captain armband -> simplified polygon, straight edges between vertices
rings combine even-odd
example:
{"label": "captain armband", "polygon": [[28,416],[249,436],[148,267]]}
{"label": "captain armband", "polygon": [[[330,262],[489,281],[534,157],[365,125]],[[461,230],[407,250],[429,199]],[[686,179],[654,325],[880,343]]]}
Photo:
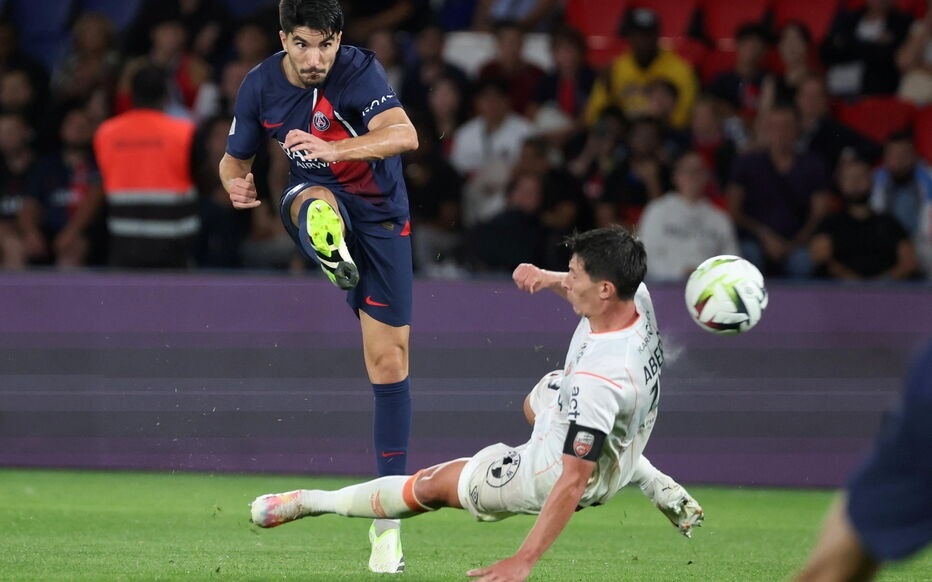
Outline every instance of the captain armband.
{"label": "captain armband", "polygon": [[574,456],[581,459],[592,461],[596,461],[600,454],[607,434],[600,430],[578,425],[574,422],[570,422],[568,431],[564,445],[563,453]]}

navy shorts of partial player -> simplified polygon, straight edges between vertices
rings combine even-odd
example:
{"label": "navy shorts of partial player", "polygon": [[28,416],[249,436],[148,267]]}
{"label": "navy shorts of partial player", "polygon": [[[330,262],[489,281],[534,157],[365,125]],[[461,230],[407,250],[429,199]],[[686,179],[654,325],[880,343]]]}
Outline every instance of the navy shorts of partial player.
{"label": "navy shorts of partial player", "polygon": [[347,292],[347,301],[355,311],[363,311],[378,321],[393,326],[410,325],[413,270],[411,251],[408,199],[399,155],[376,161],[324,162],[284,148],[285,137],[291,129],[300,129],[326,141],[342,140],[366,134],[368,121],[383,111],[402,106],[372,51],[344,45],[340,49],[330,73],[320,86],[303,89],[290,84],[281,69],[284,51],[269,57],[247,75],[239,91],[226,151],[237,159],[250,159],[265,142],[265,135],[276,140],[289,159],[289,185],[282,197],[281,218],[290,235],[308,258],[317,261],[312,250],[302,241],[290,216],[290,202],[311,185],[324,187],[335,195],[347,231],[346,240],[349,251],[359,271],[359,283]]}

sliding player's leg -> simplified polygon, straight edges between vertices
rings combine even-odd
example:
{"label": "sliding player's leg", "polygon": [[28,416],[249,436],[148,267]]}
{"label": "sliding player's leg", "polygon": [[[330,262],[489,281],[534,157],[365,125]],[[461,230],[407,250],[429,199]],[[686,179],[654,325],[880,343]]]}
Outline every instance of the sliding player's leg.
{"label": "sliding player's leg", "polygon": [[260,527],[273,527],[302,518],[330,514],[335,514],[348,517],[401,519],[411,517],[443,507],[461,508],[457,491],[460,475],[468,459],[457,459],[420,471],[414,475],[382,477],[333,491],[300,489],[283,493],[262,495],[251,503],[251,520]]}
{"label": "sliding player's leg", "polygon": [[669,476],[656,469],[645,456],[641,455],[636,462],[631,480],[631,484],[637,485],[645,496],[657,507],[684,536],[691,537],[693,527],[701,526],[704,516],[703,509],[693,497],[678,483]]}
{"label": "sliding player's leg", "polygon": [[347,242],[347,224],[336,198],[329,189],[304,183],[287,190],[281,200],[280,212],[283,223],[292,238],[307,257],[317,262],[330,281],[342,289],[351,289],[357,285],[359,278],[358,268],[350,254]]}

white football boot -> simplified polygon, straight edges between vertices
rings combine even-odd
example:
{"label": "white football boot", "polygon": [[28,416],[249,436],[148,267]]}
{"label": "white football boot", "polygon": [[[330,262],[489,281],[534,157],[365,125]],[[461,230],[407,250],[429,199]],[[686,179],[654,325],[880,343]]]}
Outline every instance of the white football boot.
{"label": "white football boot", "polygon": [[702,508],[694,498],[680,485],[667,475],[661,473],[640,489],[685,537],[691,538],[693,527],[700,527],[704,518],[704,513]]}
{"label": "white football boot", "polygon": [[[371,552],[368,565],[370,572],[396,574],[404,572],[405,564],[400,538],[400,524],[398,520],[391,520],[381,519],[374,520],[369,530],[369,538],[371,546]],[[377,521],[382,532],[377,534]]]}

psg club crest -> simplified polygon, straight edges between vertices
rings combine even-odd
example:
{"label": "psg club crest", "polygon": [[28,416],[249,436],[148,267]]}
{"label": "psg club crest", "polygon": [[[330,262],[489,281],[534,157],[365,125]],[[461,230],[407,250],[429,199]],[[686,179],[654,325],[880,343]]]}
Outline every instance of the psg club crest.
{"label": "psg club crest", "polygon": [[325,114],[319,111],[316,111],[313,116],[313,124],[314,128],[321,132],[327,131],[330,127],[330,121]]}
{"label": "psg club crest", "polygon": [[576,435],[573,442],[573,449],[578,458],[583,458],[591,451],[595,438],[593,434],[585,431],[579,431]]}

